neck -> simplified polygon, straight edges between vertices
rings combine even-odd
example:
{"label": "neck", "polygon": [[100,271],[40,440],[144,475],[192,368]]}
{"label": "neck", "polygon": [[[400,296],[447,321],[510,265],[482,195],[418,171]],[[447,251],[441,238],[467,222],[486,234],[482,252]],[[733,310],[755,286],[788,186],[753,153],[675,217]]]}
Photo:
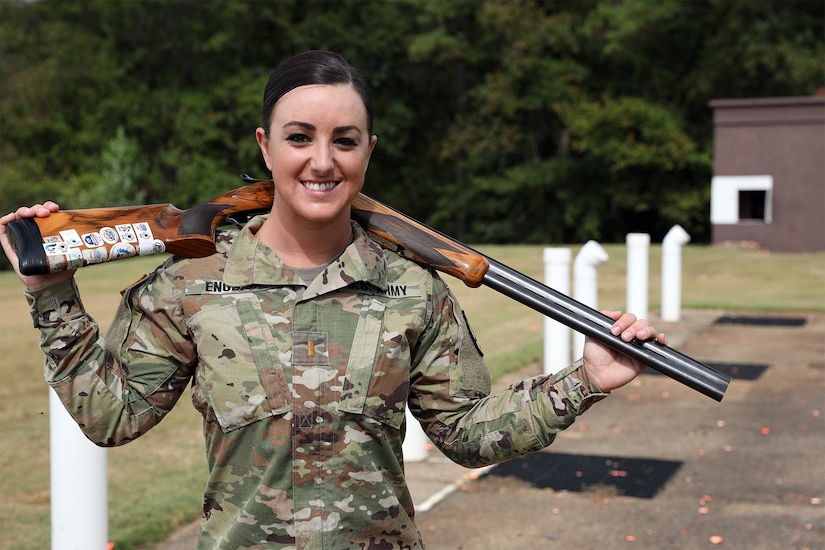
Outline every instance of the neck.
{"label": "neck", "polygon": [[336,257],[352,240],[352,229],[349,216],[342,217],[329,223],[314,223],[303,220],[293,220],[278,213],[275,207],[255,236],[275,252],[285,264],[296,268],[324,265]]}

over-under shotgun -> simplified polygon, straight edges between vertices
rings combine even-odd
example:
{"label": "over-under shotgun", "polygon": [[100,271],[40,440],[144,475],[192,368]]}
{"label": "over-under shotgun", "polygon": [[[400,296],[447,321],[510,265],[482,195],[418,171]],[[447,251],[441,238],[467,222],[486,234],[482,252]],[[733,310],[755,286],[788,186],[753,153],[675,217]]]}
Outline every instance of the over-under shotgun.
{"label": "over-under shotgun", "polygon": [[[45,274],[133,256],[165,252],[185,257],[204,257],[215,252],[214,234],[217,228],[232,219],[270,210],[274,198],[272,182],[247,179],[248,184],[187,210],[182,210],[170,204],[58,211],[45,218],[28,218],[12,222],[7,226],[13,246],[20,260],[20,270],[25,275]],[[488,286],[551,318],[651,367],[720,402],[731,380],[728,376],[669,347],[651,340],[626,342],[610,333],[613,320],[598,311],[544,285],[389,207],[360,193],[353,202],[351,215],[379,244],[409,259],[461,279],[469,287]]]}

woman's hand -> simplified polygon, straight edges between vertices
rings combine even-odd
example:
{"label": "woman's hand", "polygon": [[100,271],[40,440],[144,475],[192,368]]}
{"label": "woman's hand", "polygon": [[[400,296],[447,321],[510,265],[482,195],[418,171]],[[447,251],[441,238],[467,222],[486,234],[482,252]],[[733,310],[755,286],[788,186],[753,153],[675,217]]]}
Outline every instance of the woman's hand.
{"label": "woman's hand", "polygon": [[52,213],[58,211],[59,205],[51,201],[47,201],[43,204],[38,204],[28,207],[21,207],[15,212],[6,215],[0,218],[0,244],[10,261],[18,276],[26,287],[31,290],[38,290],[71,278],[74,274],[74,270],[57,272],[52,274],[28,276],[21,274],[19,268],[19,259],[10,242],[7,226],[10,222],[24,218],[47,217]]}
{"label": "woman's hand", "polygon": [[[586,338],[583,354],[584,366],[592,382],[604,392],[609,392],[626,384],[632,380],[646,368],[644,364],[608,347],[601,343],[590,338]],[[655,338],[661,344],[667,344],[666,336],[662,333],[657,333],[646,319],[637,319],[635,315],[618,311],[603,311],[615,321],[610,332],[627,343],[636,338],[641,341]]]}

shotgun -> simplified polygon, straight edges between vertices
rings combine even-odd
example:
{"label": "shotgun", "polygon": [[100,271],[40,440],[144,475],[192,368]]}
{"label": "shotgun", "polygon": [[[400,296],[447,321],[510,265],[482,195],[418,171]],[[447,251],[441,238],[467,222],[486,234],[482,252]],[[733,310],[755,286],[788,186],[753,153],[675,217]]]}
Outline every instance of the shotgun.
{"label": "shotgun", "polygon": [[[244,174],[245,185],[187,210],[166,204],[58,211],[45,218],[26,218],[9,223],[7,227],[12,245],[20,260],[20,270],[25,275],[44,274],[134,256],[166,252],[185,257],[205,257],[215,252],[214,234],[218,227],[229,222],[239,223],[257,213],[269,211],[274,199],[274,189],[271,181],[255,180]],[[731,380],[728,376],[669,347],[652,340],[625,342],[609,332],[614,320],[596,310],[544,285],[365,195],[360,194],[353,200],[351,215],[381,246],[411,260],[458,278],[471,288],[485,285],[632,358],[717,401],[721,401]]]}

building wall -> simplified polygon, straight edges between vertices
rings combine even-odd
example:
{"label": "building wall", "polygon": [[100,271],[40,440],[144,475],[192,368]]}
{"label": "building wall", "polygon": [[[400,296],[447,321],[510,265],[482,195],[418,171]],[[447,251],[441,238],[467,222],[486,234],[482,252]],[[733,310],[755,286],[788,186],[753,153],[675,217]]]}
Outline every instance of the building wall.
{"label": "building wall", "polygon": [[[712,217],[712,242],[717,243],[728,241],[755,241],[765,248],[779,252],[825,251],[825,96],[753,99],[719,100],[710,101],[714,122],[714,176],[769,176],[772,180],[772,189],[768,194],[772,202],[769,206],[770,219],[765,221],[743,220],[732,223],[716,223]],[[726,210],[717,204],[715,208],[717,212]]]}

